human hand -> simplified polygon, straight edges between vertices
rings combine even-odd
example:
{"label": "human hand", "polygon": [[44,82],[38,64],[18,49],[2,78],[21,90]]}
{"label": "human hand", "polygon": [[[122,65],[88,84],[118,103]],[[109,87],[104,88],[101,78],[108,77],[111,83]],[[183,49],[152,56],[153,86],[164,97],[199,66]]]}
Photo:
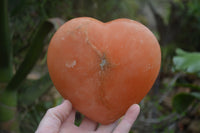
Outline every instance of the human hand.
{"label": "human hand", "polygon": [[65,100],[62,104],[53,108],[49,109],[41,121],[37,130],[35,133],[128,133],[132,125],[136,119],[140,111],[140,109],[139,105],[135,104],[130,107],[123,118],[119,124],[118,121],[117,121],[108,125],[100,125],[97,129],[97,123],[86,118],[84,118],[82,122],[78,128],[75,124],[74,126],[75,114],[75,110],[72,109],[72,104],[67,100]]}

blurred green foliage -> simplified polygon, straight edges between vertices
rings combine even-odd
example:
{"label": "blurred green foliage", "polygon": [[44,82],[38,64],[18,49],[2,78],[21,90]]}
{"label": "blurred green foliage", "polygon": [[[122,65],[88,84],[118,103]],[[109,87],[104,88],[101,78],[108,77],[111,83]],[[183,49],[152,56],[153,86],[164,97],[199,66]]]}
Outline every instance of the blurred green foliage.
{"label": "blurred green foliage", "polygon": [[[177,49],[176,52],[177,55],[173,57],[173,61],[175,68],[176,71],[180,71],[191,74],[195,74],[199,77],[200,77],[199,72],[200,74],[200,53],[198,52],[188,52],[184,51],[181,49]],[[179,113],[184,113],[188,108],[189,107],[193,105],[194,107],[194,104],[195,100],[200,101],[200,86],[196,86],[192,84],[188,84],[182,83],[184,84],[178,84],[179,86],[183,86],[190,87],[191,91],[189,93],[185,93],[183,92],[178,94],[174,96],[172,103],[173,104],[173,108]],[[198,104],[197,102],[196,104]]]}
{"label": "blurred green foliage", "polygon": [[173,62],[175,66],[176,71],[177,70],[179,70],[189,73],[198,73],[196,74],[200,73],[200,53],[196,52],[189,53],[189,52],[184,51],[180,49],[178,49],[177,48],[176,53],[178,55],[173,58]]}
{"label": "blurred green foliage", "polygon": [[[18,108],[22,105],[18,104],[19,96],[19,91],[21,87],[21,83],[25,80],[26,80],[26,77],[30,72],[35,65],[38,60],[39,59],[45,45],[44,41],[49,33],[53,27],[53,25],[51,22],[44,19],[41,19],[38,27],[36,31],[35,28],[33,34],[30,38],[29,47],[28,51],[26,51],[26,55],[21,59],[23,59],[22,63],[19,63],[19,68],[15,67],[15,65],[13,65],[13,43],[12,41],[13,39],[11,35],[12,31],[13,31],[9,24],[9,20],[8,15],[9,17],[8,9],[8,5],[7,0],[4,0],[0,1],[1,8],[0,9],[0,19],[1,23],[0,36],[1,41],[0,48],[0,84],[0,132],[15,132],[17,133],[21,131],[19,129],[20,123],[18,120]],[[42,90],[48,86],[46,86],[43,88],[39,88],[39,86],[37,86],[34,91],[38,94],[37,97],[31,97],[29,91],[29,99],[33,102],[42,95]],[[22,95],[28,95],[22,92],[21,92]],[[13,68],[15,72],[16,71],[17,72],[13,73]],[[9,75],[9,79],[8,77],[7,75]]]}
{"label": "blurred green foliage", "polygon": [[200,39],[199,34],[200,36],[200,1],[198,0],[188,0],[184,1],[180,0],[177,3],[177,5],[179,9],[176,13],[178,18],[180,18],[178,25],[180,26],[180,30],[179,33],[176,38],[177,43],[179,43],[180,47],[182,44],[182,48],[186,47],[191,50],[200,50],[200,44],[199,46]]}
{"label": "blurred green foliage", "polygon": [[[161,45],[176,44],[176,46],[185,50],[189,50],[196,51],[196,50],[200,51],[200,46],[199,44],[200,40],[199,36],[200,32],[200,1],[198,0],[171,0],[170,2],[169,0],[168,14],[164,15],[164,16],[159,13],[158,9],[154,6],[154,2],[149,2],[150,7],[156,21],[156,25],[159,37],[160,43]],[[150,1],[152,0],[148,0],[146,1]]]}

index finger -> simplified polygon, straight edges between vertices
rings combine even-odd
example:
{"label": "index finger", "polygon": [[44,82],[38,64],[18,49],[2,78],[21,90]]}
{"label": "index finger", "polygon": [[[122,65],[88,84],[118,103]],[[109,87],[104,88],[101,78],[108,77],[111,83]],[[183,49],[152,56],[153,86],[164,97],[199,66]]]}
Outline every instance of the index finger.
{"label": "index finger", "polygon": [[52,133],[59,132],[59,129],[64,120],[67,119],[67,118],[72,110],[72,104],[69,102],[71,101],[65,100],[62,104],[48,110],[47,112],[41,121],[37,130],[35,133],[47,133],[45,132]]}

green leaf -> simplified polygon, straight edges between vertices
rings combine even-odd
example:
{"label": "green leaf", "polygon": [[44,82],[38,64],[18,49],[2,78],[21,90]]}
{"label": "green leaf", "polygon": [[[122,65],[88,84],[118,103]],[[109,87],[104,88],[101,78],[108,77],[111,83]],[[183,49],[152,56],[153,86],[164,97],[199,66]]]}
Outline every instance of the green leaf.
{"label": "green leaf", "polygon": [[192,96],[199,100],[200,100],[200,92],[194,92],[190,93]]}
{"label": "green leaf", "polygon": [[191,105],[195,98],[192,94],[188,93],[180,93],[176,95],[175,95],[172,101],[172,105],[175,110],[179,113],[181,113],[185,112],[187,108]]}
{"label": "green leaf", "polygon": [[19,97],[18,101],[19,100],[20,105],[29,105],[31,104],[43,94],[52,86],[53,86],[53,84],[48,73],[46,74],[42,77],[39,79],[35,81],[33,81],[29,83],[23,84],[24,85],[19,87],[21,88],[20,90]]}
{"label": "green leaf", "polygon": [[30,47],[24,60],[20,66],[16,73],[8,84],[7,89],[12,89],[12,90],[18,87],[22,81],[26,78],[27,75],[31,70],[36,63],[40,56],[42,52],[44,45],[45,45],[44,40],[53,27],[53,24],[48,21],[42,21],[38,27],[39,27],[35,34],[35,35],[32,40]]}
{"label": "green leaf", "polygon": [[12,51],[11,38],[9,30],[8,12],[7,7],[7,0],[1,0],[0,3],[0,82],[7,82],[11,79],[13,71],[12,70]]}
{"label": "green leaf", "polygon": [[200,53],[198,52],[188,52],[181,50],[183,49],[178,49],[177,48],[176,53],[178,55],[173,58],[173,62],[175,66],[175,69],[180,71],[184,71],[190,73],[195,73],[200,72]]}

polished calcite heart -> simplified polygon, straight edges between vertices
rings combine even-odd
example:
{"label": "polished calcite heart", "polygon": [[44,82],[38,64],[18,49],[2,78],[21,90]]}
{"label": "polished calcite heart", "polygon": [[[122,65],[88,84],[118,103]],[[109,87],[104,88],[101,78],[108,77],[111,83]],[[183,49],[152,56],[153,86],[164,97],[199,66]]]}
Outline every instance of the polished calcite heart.
{"label": "polished calcite heart", "polygon": [[48,50],[47,62],[50,75],[53,82],[56,88],[65,99],[69,99],[71,101],[74,108],[89,118],[103,124],[108,124],[120,118],[125,113],[129,106],[135,103],[139,103],[148,92],[154,83],[159,72],[161,61],[161,56],[160,47],[157,40],[150,30],[143,25],[135,21],[127,19],[119,19],[111,21],[112,22],[103,23],[95,19],[86,17],[81,17],[70,20],[60,27],[51,40]]}

